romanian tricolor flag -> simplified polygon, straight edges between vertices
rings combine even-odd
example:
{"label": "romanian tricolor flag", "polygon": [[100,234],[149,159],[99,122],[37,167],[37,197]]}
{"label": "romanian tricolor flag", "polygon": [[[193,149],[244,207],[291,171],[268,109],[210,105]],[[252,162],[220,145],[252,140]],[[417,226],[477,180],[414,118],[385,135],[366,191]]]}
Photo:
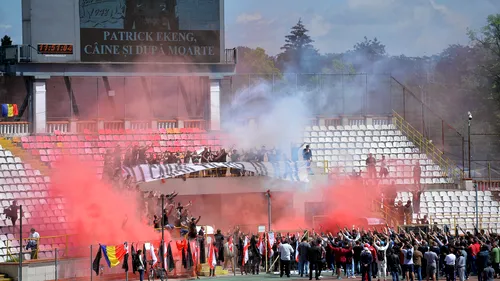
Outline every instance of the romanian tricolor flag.
{"label": "romanian tricolor flag", "polygon": [[2,117],[13,117],[18,115],[18,109],[17,104],[3,104],[2,103],[1,108]]}
{"label": "romanian tricolor flag", "polygon": [[100,245],[104,257],[109,267],[114,267],[118,265],[125,255],[126,254],[126,250],[124,246],[125,245],[114,246],[110,246]]}

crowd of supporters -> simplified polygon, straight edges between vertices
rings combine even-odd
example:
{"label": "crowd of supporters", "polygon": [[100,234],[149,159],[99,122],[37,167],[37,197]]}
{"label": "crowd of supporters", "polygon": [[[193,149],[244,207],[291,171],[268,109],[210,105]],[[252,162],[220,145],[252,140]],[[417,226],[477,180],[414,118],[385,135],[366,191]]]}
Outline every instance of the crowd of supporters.
{"label": "crowd of supporters", "polygon": [[[143,164],[195,164],[235,162],[269,162],[274,164],[283,161],[287,163],[288,171],[284,171],[283,177],[291,176],[293,180],[298,180],[298,175],[295,173],[292,174],[292,170],[297,170],[297,162],[299,161],[298,152],[304,144],[300,146],[292,147],[291,157],[289,157],[279,149],[274,148],[268,149],[264,146],[259,149],[240,150],[232,149],[227,150],[223,148],[216,150],[206,147],[200,151],[175,151],[155,152],[150,145],[142,146],[135,145],[123,149],[119,144],[113,149],[108,150],[104,156],[103,174],[103,178],[112,181],[117,181],[122,172],[122,167],[132,167]],[[307,170],[312,174],[311,164],[312,160],[312,152],[307,144],[302,152],[302,160],[306,161]],[[206,175],[211,176],[225,176],[224,171],[215,173],[208,172]],[[242,176],[248,174],[242,171],[232,171],[231,175]]]}
{"label": "crowd of supporters", "polygon": [[[298,275],[319,278],[324,270],[331,270],[339,280],[343,277],[352,278],[359,274],[364,281],[374,279],[381,280],[436,280],[441,277],[445,277],[447,281],[466,280],[470,276],[478,276],[479,281],[487,281],[500,276],[499,266],[500,260],[499,236],[495,233],[483,230],[475,233],[465,232],[458,228],[452,233],[436,227],[413,231],[395,230],[389,227],[378,229],[341,229],[335,235],[331,233],[318,233],[313,230],[302,234],[284,234],[276,233],[275,241],[270,248],[267,264],[272,271],[279,271],[281,276],[290,276],[292,270],[297,270]],[[215,237],[215,242],[219,250],[218,263],[226,267],[233,261],[232,257],[235,256],[236,268],[240,268],[241,274],[258,274],[266,265],[266,253],[262,242],[266,240],[265,235],[257,235],[245,234],[237,229],[232,233],[227,233],[226,237],[219,231]],[[235,252],[227,252],[234,238],[236,242]],[[459,229],[463,232],[459,236]]]}

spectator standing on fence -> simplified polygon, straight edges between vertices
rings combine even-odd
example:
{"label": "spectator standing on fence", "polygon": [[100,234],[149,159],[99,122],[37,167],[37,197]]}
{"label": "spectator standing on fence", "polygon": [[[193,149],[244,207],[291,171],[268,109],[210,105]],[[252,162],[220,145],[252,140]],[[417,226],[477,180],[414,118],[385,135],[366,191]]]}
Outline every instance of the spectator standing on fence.
{"label": "spectator standing on fence", "polygon": [[420,190],[421,188],[421,184],[420,182],[421,178],[421,174],[422,170],[421,169],[420,162],[418,161],[417,160],[413,168],[413,175],[414,183],[417,188],[417,190]]}
{"label": "spectator standing on fence", "polygon": [[36,259],[37,259],[38,246],[38,242],[40,238],[40,236],[38,232],[36,232],[34,228],[31,228],[28,243],[26,247],[26,250],[30,250],[31,252],[31,260]]}
{"label": "spectator standing on fence", "polygon": [[16,222],[18,219],[18,215],[19,207],[16,200],[14,200],[10,206],[4,210],[4,212],[7,218],[10,218],[13,226],[16,226]]}
{"label": "spectator standing on fence", "polygon": [[306,145],[305,149],[303,151],[303,158],[306,163],[307,170],[309,174],[309,175],[313,175],[313,174],[311,166],[312,162],[312,152],[309,145]]}
{"label": "spectator standing on fence", "polygon": [[410,200],[409,199],[403,209],[404,212],[405,222],[406,225],[410,225],[412,224],[413,208],[412,201]]}
{"label": "spectator standing on fence", "polygon": [[388,170],[385,156],[383,155],[381,160],[380,161],[380,166],[379,177],[381,178],[385,178],[389,175],[389,171]]}
{"label": "spectator standing on fence", "polygon": [[368,175],[368,178],[376,178],[376,160],[371,153],[369,153],[367,158],[365,162],[366,162],[367,171]]}

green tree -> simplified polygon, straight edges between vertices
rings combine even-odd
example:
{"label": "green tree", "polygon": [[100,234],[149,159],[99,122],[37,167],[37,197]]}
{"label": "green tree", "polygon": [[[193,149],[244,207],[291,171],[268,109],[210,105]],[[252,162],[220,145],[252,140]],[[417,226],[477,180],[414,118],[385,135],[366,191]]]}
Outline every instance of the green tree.
{"label": "green tree", "polygon": [[[474,46],[482,51],[478,70],[477,68],[477,73],[487,79],[487,81],[491,90],[491,94],[490,98],[496,101],[500,107],[500,14],[495,14],[493,15],[489,15],[487,19],[487,25],[482,28],[478,31],[469,30],[468,34]],[[498,110],[497,115],[498,117]]]}
{"label": "green tree", "polygon": [[291,28],[290,34],[285,36],[285,43],[280,49],[284,51],[278,55],[277,59],[278,65],[282,71],[300,73],[312,73],[320,71],[319,61],[320,57],[318,52],[312,44],[314,42],[308,34],[308,31],[300,19],[299,20],[296,25]]}
{"label": "green tree", "polygon": [[238,58],[238,63],[236,66],[236,73],[253,74],[261,74],[274,75],[281,76],[280,70],[276,66],[273,57],[269,56],[264,49],[259,47],[255,49],[241,46],[237,48]]}
{"label": "green tree", "polygon": [[232,85],[233,89],[237,90],[251,87],[252,86],[264,82],[273,83],[278,80],[281,79],[282,75],[280,71],[275,64],[274,58],[268,55],[263,48],[259,47],[255,49],[243,46],[237,47],[238,63],[236,66],[236,75],[232,77]]}
{"label": "green tree", "polygon": [[355,44],[353,47],[355,53],[361,55],[366,59],[372,62],[379,60],[383,58],[387,55],[385,48],[385,45],[380,42],[376,37],[373,39],[369,39],[365,36],[363,41]]}
{"label": "green tree", "polygon": [[344,59],[340,54],[339,56],[335,56],[334,58],[327,59],[326,64],[323,68],[321,72],[324,74],[356,74],[356,70],[353,64],[345,60]]}
{"label": "green tree", "polygon": [[5,36],[1,38],[1,46],[11,46],[13,42],[12,43],[11,37],[10,37],[7,35],[5,35]]}

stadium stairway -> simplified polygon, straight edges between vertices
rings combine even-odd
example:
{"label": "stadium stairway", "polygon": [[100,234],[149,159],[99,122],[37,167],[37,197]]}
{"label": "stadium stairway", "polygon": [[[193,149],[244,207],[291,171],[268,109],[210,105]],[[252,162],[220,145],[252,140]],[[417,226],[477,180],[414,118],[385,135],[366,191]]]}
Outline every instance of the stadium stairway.
{"label": "stadium stairway", "polygon": [[420,131],[415,128],[409,123],[400,115],[396,112],[393,112],[394,116],[394,126],[401,132],[423,153],[430,159],[440,167],[442,171],[448,178],[453,180],[452,182],[448,182],[453,185],[452,188],[458,188],[458,183],[462,178],[462,171],[458,167],[456,163],[445,157],[443,152],[436,147],[431,140],[427,139]]}
{"label": "stadium stairway", "polygon": [[[398,185],[408,186],[413,184],[413,168],[416,162],[420,163],[422,171],[420,184],[428,188],[451,188],[456,187],[454,178],[451,178],[440,162],[436,162],[433,158],[428,156],[425,152],[430,151],[427,147],[423,150],[418,146],[393,124],[384,124],[380,125],[361,125],[317,126],[307,127],[301,142],[310,144],[313,154],[313,163],[319,168],[341,174],[350,175],[354,172],[362,172],[362,177],[366,178],[366,166],[365,161],[369,153],[379,161],[384,155],[386,159],[386,164],[389,171],[388,177],[380,180],[380,184],[387,185],[393,182]],[[379,172],[380,167],[376,167]]]}

